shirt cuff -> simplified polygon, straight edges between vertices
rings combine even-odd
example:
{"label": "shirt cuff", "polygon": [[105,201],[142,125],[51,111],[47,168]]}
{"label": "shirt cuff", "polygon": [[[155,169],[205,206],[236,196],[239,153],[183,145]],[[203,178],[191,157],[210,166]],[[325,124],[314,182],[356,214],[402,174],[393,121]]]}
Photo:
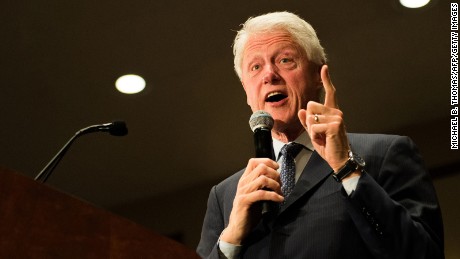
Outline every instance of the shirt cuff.
{"label": "shirt cuff", "polygon": [[239,258],[240,252],[242,248],[242,246],[240,245],[235,245],[230,243],[224,242],[226,241],[219,240],[218,246],[220,251],[225,257],[226,258],[230,259],[234,259]]}
{"label": "shirt cuff", "polygon": [[360,178],[360,176],[354,176],[342,181],[342,184],[347,194],[350,195],[354,190],[355,192],[356,186],[357,188],[358,181]]}

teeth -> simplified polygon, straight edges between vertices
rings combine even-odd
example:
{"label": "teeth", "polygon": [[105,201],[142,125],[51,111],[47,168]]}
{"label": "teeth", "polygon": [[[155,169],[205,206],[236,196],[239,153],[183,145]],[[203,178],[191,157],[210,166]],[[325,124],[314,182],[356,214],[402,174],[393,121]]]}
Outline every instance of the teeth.
{"label": "teeth", "polygon": [[275,95],[282,94],[281,92],[274,92],[270,93],[267,97],[267,98],[271,97]]}
{"label": "teeth", "polygon": [[284,94],[282,92],[276,91],[268,94],[267,98],[264,100],[267,102],[277,102],[282,100],[288,97]]}

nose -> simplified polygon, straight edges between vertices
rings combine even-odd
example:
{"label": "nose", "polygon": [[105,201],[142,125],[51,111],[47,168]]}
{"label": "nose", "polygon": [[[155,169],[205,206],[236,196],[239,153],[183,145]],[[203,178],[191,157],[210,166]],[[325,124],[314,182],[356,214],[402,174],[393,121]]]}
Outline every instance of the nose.
{"label": "nose", "polygon": [[277,72],[275,67],[272,65],[267,65],[265,71],[264,70],[263,83],[266,84],[273,84],[279,81],[280,79],[280,77]]}

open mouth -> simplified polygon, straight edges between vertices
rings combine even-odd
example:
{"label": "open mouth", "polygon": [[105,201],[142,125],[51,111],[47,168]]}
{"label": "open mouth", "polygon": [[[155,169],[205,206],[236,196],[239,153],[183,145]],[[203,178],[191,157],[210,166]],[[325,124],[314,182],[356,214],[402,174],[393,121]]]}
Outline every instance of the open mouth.
{"label": "open mouth", "polygon": [[265,101],[268,102],[272,102],[270,103],[277,102],[278,102],[288,97],[284,94],[280,92],[273,92],[271,93],[267,96],[267,97]]}

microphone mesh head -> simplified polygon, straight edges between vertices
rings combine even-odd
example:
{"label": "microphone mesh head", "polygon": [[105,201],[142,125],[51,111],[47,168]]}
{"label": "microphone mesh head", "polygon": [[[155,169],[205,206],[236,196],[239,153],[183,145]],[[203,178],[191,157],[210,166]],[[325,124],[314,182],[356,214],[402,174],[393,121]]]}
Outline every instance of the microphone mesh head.
{"label": "microphone mesh head", "polygon": [[109,133],[112,135],[117,136],[122,136],[127,135],[128,131],[127,126],[126,128],[126,123],[123,121],[114,121],[109,129]]}
{"label": "microphone mesh head", "polygon": [[251,129],[253,132],[257,129],[263,127],[267,128],[270,130],[272,129],[274,122],[272,116],[268,113],[262,110],[260,110],[255,112],[250,116],[249,123]]}

